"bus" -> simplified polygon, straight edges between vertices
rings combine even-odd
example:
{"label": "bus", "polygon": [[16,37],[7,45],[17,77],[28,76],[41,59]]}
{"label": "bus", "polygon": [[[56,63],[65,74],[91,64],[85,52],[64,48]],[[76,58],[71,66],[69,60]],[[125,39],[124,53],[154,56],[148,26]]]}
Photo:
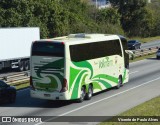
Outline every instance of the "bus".
{"label": "bus", "polygon": [[129,76],[129,56],[126,52],[128,49],[127,44],[127,40],[122,36],[118,35],[96,34],[71,34],[67,36],[48,39],[44,39],[32,42],[30,65],[31,69],[30,84],[30,93],[31,97],[36,98],[51,100],[77,100],[81,102],[86,99],[87,100],[91,99],[93,94],[104,90],[113,87],[120,88],[123,84],[128,82]]}

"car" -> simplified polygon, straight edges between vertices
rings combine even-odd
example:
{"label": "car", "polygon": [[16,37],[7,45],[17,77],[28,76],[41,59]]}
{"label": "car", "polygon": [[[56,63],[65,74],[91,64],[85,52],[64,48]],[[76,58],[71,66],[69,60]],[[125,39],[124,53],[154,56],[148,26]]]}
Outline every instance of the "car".
{"label": "car", "polygon": [[131,50],[141,49],[141,43],[137,40],[129,40],[128,43],[128,49]]}
{"label": "car", "polygon": [[14,103],[16,99],[16,91],[15,87],[11,86],[4,82],[5,81],[0,80],[0,103],[8,101],[11,103]]}
{"label": "car", "polygon": [[157,60],[158,59],[160,59],[160,48],[159,48],[156,53]]}

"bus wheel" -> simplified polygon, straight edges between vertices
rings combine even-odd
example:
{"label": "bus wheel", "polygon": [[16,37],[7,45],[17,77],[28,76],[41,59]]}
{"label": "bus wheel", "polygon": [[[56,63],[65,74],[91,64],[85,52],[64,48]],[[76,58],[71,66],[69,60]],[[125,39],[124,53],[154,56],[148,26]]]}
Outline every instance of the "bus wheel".
{"label": "bus wheel", "polygon": [[93,87],[90,83],[88,90],[88,92],[85,97],[86,100],[90,100],[92,98],[93,92]]}
{"label": "bus wheel", "polygon": [[83,102],[86,94],[85,89],[84,85],[83,87],[82,85],[80,97],[78,100],[78,102]]}
{"label": "bus wheel", "polygon": [[121,87],[122,83],[122,77],[120,76],[119,75],[118,84],[116,87],[116,89],[119,89]]}

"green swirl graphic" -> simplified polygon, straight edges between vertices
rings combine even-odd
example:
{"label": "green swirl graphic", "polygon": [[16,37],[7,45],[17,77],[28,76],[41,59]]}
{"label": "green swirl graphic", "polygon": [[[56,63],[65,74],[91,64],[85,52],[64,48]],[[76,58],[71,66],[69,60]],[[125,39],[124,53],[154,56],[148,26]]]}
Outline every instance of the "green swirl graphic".
{"label": "green swirl graphic", "polygon": [[58,84],[55,78],[51,76],[45,76],[47,77],[52,81],[48,84],[39,82],[36,82],[36,86],[40,87],[42,89],[48,89],[48,91],[51,91],[57,89],[58,85]]}
{"label": "green swirl graphic", "polygon": [[[59,60],[58,60],[47,64],[40,67],[38,69],[36,72],[36,73],[39,78],[42,78],[41,73],[43,71],[49,69],[58,69],[59,71],[59,72],[63,73],[63,69],[61,68],[64,68],[64,58]],[[34,68],[36,68],[35,66]]]}
{"label": "green swirl graphic", "polygon": [[[35,83],[37,88],[44,89],[47,91],[52,91],[57,89],[58,88],[58,84],[61,84],[62,87],[63,81],[63,77],[65,76],[61,75],[64,73],[64,58],[62,59],[60,59],[56,61],[52,62],[49,63],[40,67],[36,66],[33,68],[37,69],[36,74],[38,78],[36,78],[34,76]],[[46,83],[36,82],[36,79],[38,79],[39,82],[42,78],[43,79],[45,78],[41,75],[44,74],[42,75],[46,74],[48,76],[44,76],[48,78],[49,78],[51,82],[50,83]],[[57,77],[60,81],[60,83],[58,83],[58,82],[53,76]],[[49,70],[51,69],[51,71],[47,71]]]}
{"label": "green swirl graphic", "polygon": [[[72,67],[70,67],[70,78],[71,76],[70,81],[70,88],[75,80],[75,85],[73,87],[71,98],[72,99],[77,99],[78,97],[78,91],[80,91],[79,86],[81,86],[85,84],[84,82],[86,77],[87,76],[89,75],[90,80],[91,80],[95,90],[96,89],[102,90],[102,88],[100,84],[103,84],[107,90],[107,88],[111,88],[113,86],[108,82],[107,81],[115,82],[114,83],[118,84],[118,78],[105,74],[99,74],[95,76],[93,76],[93,69],[92,65],[88,62],[86,61],[82,61],[84,62],[72,62],[77,68],[81,68],[80,69],[76,69]],[[126,69],[124,69],[123,80],[124,82],[126,75]],[[82,75],[85,73],[87,75]],[[71,91],[71,89],[68,90]],[[86,70],[87,69],[89,70]]]}
{"label": "green swirl graphic", "polygon": [[74,65],[80,68],[84,69],[85,68],[89,69],[91,73],[90,78],[90,80],[93,76],[93,68],[91,64],[87,61],[84,61],[80,62],[72,62]]}

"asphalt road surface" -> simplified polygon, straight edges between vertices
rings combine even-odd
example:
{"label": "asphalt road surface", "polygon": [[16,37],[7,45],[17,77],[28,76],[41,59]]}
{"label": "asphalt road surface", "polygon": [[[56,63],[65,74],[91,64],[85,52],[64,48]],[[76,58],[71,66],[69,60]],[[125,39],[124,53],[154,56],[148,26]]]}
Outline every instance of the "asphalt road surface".
{"label": "asphalt road surface", "polygon": [[[111,89],[97,94],[93,96],[91,100],[85,101],[82,103],[78,103],[70,101],[54,102],[38,99],[30,98],[29,89],[21,90],[17,92],[17,99],[15,104],[0,104],[0,116],[50,116],[45,119],[46,123],[25,123],[23,124],[38,125],[53,125],[58,123],[52,122],[53,120],[61,118],[60,116],[92,116],[94,117],[85,117],[88,119],[95,119],[96,122],[91,122],[85,121],[67,122],[64,124],[73,124],[71,125],[78,124],[82,125],[95,124],[100,122],[95,116],[107,116],[105,117],[99,117],[103,120],[109,116],[114,116],[119,114],[129,109],[142,103],[155,97],[160,95],[160,60],[153,58],[148,59],[136,62],[130,64],[130,78],[129,82],[119,89]],[[1,124],[9,125],[18,124],[22,123],[0,123]],[[82,117],[68,117],[72,119],[81,118]],[[59,123],[61,125],[63,123]]]}
{"label": "asphalt road surface", "polygon": [[141,48],[143,49],[147,48],[156,47],[160,47],[160,40],[156,40],[156,41],[149,42],[147,43],[143,43]]}

